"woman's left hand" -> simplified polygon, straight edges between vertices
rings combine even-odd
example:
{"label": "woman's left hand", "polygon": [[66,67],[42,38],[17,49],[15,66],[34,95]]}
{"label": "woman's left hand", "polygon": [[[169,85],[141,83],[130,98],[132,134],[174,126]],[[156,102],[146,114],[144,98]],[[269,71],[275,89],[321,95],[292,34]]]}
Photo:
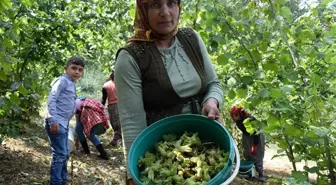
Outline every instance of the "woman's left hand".
{"label": "woman's left hand", "polygon": [[201,114],[206,116],[210,119],[216,120],[221,123],[222,123],[221,117],[219,111],[218,105],[218,101],[214,98],[208,98],[203,104],[202,111],[201,109]]}

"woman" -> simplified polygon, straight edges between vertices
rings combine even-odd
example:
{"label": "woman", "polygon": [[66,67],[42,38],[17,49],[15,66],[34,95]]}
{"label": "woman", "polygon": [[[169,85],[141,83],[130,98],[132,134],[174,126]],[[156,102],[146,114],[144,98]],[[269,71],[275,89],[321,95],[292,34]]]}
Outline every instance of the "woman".
{"label": "woman", "polygon": [[[149,125],[156,121],[168,116],[185,113],[204,114],[210,119],[220,120],[219,108],[222,104],[223,98],[222,88],[213,67],[204,43],[198,34],[191,29],[178,29],[178,24],[181,11],[181,4],[180,0],[137,0],[136,14],[134,23],[135,33],[126,46],[118,51],[115,72],[115,82],[117,89],[119,115],[122,129],[122,135],[126,158],[130,147],[137,136]],[[128,179],[128,184],[134,184],[132,179]]]}

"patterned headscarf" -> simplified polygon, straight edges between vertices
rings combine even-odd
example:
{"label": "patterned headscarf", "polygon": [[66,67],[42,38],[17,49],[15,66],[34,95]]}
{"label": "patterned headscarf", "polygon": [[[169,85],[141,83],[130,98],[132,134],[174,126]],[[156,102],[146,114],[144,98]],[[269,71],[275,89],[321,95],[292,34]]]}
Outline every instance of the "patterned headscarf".
{"label": "patterned headscarf", "polygon": [[[129,42],[136,41],[153,41],[157,39],[163,39],[168,38],[175,35],[176,34],[178,29],[176,25],[176,27],[172,32],[166,35],[161,35],[156,33],[150,28],[148,16],[148,1],[150,0],[136,0],[136,13],[134,23],[134,34],[129,40]],[[181,13],[181,1],[177,0],[178,6]]]}

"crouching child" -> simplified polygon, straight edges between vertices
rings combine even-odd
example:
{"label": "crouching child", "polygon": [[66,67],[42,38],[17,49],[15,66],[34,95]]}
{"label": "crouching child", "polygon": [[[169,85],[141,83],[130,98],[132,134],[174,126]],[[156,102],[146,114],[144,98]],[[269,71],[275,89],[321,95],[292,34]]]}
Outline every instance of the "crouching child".
{"label": "crouching child", "polygon": [[76,99],[76,126],[75,130],[77,135],[85,154],[90,154],[89,147],[86,138],[88,138],[94,145],[100,154],[99,157],[108,161],[109,157],[97,135],[100,135],[106,132],[109,127],[107,117],[104,111],[104,106],[99,102],[95,100],[87,98]]}

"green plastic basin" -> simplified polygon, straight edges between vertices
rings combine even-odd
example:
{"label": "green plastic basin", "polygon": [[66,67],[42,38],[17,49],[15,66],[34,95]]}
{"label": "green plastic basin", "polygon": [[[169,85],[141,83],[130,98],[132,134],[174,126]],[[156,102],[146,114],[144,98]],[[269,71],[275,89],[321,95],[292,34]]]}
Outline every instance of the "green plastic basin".
{"label": "green plastic basin", "polygon": [[179,115],[170,117],[158,121],[154,123],[139,134],[139,135],[133,143],[130,149],[128,156],[128,168],[131,176],[134,182],[138,185],[143,185],[139,178],[139,169],[137,165],[139,158],[145,154],[145,152],[154,150],[154,145],[159,142],[163,140],[162,136],[169,133],[181,136],[185,131],[194,133],[198,132],[199,136],[202,141],[213,142],[217,143],[224,150],[229,153],[229,157],[228,162],[220,172],[205,185],[218,185],[222,183],[230,176],[233,166],[234,155],[234,151],[232,137],[222,124],[216,121],[212,120],[200,115],[186,114]]}
{"label": "green plastic basin", "polygon": [[242,171],[247,171],[254,167],[254,162],[252,161],[241,161],[239,170]]}

